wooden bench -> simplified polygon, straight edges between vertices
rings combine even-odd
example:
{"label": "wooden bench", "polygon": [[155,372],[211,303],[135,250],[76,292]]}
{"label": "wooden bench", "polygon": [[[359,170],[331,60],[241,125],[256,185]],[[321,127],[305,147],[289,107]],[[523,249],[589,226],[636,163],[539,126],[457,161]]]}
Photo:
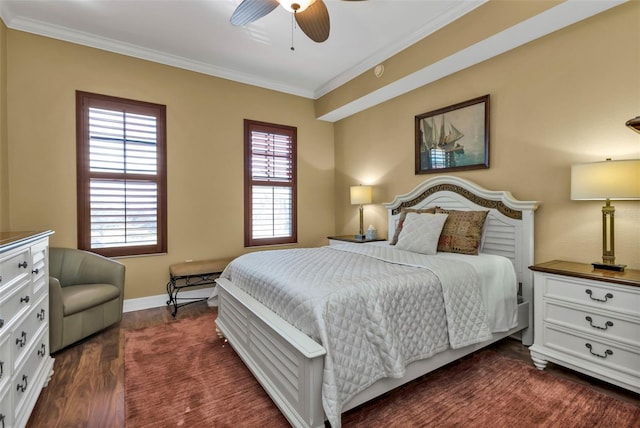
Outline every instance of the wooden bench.
{"label": "wooden bench", "polygon": [[[175,319],[179,307],[196,302],[206,300],[206,298],[178,298],[179,291],[185,288],[192,287],[210,285],[215,285],[215,281],[232,259],[226,258],[224,259],[217,259],[194,261],[184,262],[171,265],[169,269],[170,273],[170,279],[167,285],[167,291],[169,298],[166,305],[170,306],[173,305],[172,315]],[[190,300],[179,304],[177,300]]]}

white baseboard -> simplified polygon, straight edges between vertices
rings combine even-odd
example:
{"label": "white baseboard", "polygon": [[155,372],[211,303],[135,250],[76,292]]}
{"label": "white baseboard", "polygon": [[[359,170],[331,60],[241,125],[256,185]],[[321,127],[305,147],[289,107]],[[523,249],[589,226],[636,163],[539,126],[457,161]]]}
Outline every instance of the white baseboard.
{"label": "white baseboard", "polygon": [[[130,312],[147,309],[167,306],[168,296],[165,292],[165,294],[124,300],[123,305],[123,312]],[[178,297],[181,299],[184,298],[193,299],[208,298],[211,294],[214,288],[215,287],[205,287],[205,288],[194,290],[180,292]]]}

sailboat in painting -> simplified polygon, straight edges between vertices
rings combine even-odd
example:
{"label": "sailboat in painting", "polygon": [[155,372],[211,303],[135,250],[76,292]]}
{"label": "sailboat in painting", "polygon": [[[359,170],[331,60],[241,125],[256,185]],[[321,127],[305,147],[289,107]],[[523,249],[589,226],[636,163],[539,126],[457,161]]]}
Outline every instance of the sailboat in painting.
{"label": "sailboat in painting", "polygon": [[442,120],[439,125],[435,123],[435,118],[431,117],[422,119],[421,128],[421,137],[422,141],[421,146],[421,154],[423,158],[423,165],[427,165],[429,169],[434,168],[446,168],[456,166],[455,161],[455,154],[464,154],[464,147],[458,141],[464,137],[464,134],[460,131],[451,123],[445,119],[445,115],[442,115]]}

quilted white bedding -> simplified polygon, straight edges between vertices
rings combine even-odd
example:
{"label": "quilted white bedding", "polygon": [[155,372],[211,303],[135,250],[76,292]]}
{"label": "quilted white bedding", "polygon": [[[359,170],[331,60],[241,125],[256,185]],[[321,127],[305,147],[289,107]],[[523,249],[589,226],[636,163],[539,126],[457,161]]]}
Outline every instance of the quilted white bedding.
{"label": "quilted white bedding", "polygon": [[388,245],[346,244],[319,248],[281,250],[250,253],[235,259],[225,270],[222,275],[293,325],[320,343],[326,349],[322,392],[324,412],[332,426],[339,427],[342,405],[376,381],[385,377],[403,377],[407,363],[432,356],[450,347],[457,348],[487,340],[493,331],[505,331],[517,325],[517,284],[512,264],[508,259],[492,255],[466,256],[444,253],[430,256],[399,250]]}

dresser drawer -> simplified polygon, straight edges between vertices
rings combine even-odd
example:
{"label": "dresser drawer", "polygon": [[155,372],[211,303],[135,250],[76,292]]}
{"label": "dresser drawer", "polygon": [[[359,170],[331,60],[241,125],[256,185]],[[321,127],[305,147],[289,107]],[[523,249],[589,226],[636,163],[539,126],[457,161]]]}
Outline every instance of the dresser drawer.
{"label": "dresser drawer", "polygon": [[544,282],[544,293],[545,299],[551,298],[565,301],[578,303],[586,306],[616,311],[631,314],[637,314],[640,307],[640,291],[634,292],[628,287],[624,289],[618,286],[610,285],[600,282],[585,280],[578,280],[566,277],[546,276]]}
{"label": "dresser drawer", "polygon": [[562,325],[589,333],[610,340],[620,341],[632,346],[637,346],[640,350],[640,319],[620,319],[623,317],[617,317],[615,312],[590,311],[588,307],[580,308],[572,307],[549,302],[545,302],[545,320],[548,322]]}
{"label": "dresser drawer", "polygon": [[640,349],[636,348],[618,346],[574,333],[557,330],[551,325],[545,325],[545,340],[543,345],[551,349],[555,349],[572,356],[577,357],[589,363],[608,368],[623,373],[637,377],[640,372]]}
{"label": "dresser drawer", "polygon": [[[13,372],[13,368],[11,362],[10,335],[6,333],[0,340],[0,390],[9,382]],[[0,423],[0,427],[2,426]]]}
{"label": "dresser drawer", "polygon": [[11,327],[15,322],[18,316],[25,311],[29,309],[32,302],[31,284],[27,276],[23,281],[10,289],[6,297],[2,295],[2,299],[0,302],[0,332]]}
{"label": "dresser drawer", "polygon": [[19,325],[15,329],[12,334],[11,343],[14,347],[14,367],[19,366],[25,357],[25,352],[31,348],[35,337],[40,334],[41,330],[45,329],[48,321],[48,300],[43,297],[21,321]]}
{"label": "dresser drawer", "polygon": [[10,386],[9,383],[5,383],[0,389],[0,427],[9,427],[13,426],[13,408],[12,397],[9,390]]}
{"label": "dresser drawer", "polygon": [[24,277],[28,277],[30,272],[30,250],[29,247],[9,252],[0,256],[0,289],[10,285],[19,278]]}
{"label": "dresser drawer", "polygon": [[46,243],[35,244],[31,249],[31,258],[32,262],[31,267],[29,270],[31,272],[33,284],[33,293],[35,299],[39,298],[48,288],[48,247]]}
{"label": "dresser drawer", "polygon": [[42,386],[35,381],[42,376],[40,372],[43,368],[44,357],[48,357],[48,353],[42,347],[46,347],[44,335],[48,331],[43,331],[37,339],[37,344],[24,360],[22,365],[17,368],[13,380],[11,387],[16,394],[14,397],[14,415],[18,418],[24,414],[24,407],[28,397],[32,396],[32,394],[38,394]]}

